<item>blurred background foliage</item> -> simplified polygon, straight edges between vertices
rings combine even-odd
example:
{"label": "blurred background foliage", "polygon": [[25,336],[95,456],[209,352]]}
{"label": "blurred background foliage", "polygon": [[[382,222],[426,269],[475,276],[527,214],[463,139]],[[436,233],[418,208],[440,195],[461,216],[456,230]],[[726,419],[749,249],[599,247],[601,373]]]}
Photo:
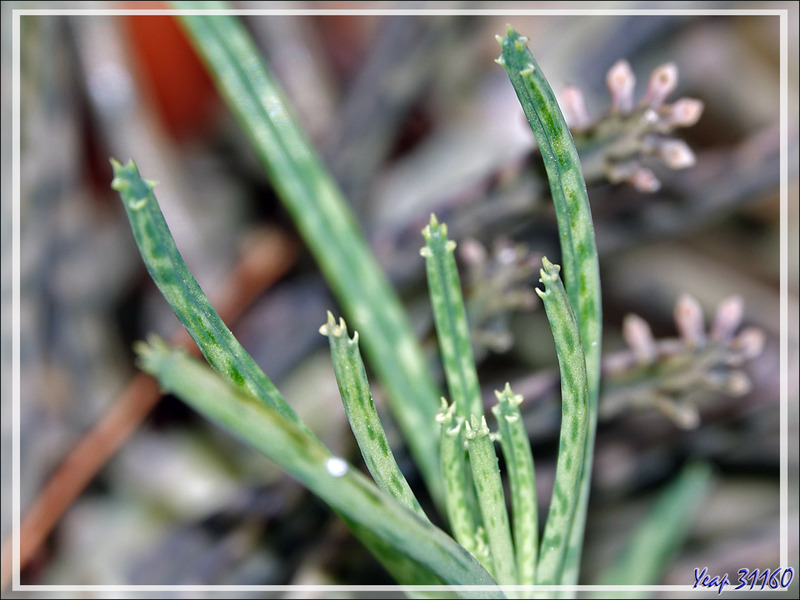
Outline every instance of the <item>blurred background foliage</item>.
{"label": "blurred background foliage", "polygon": [[[652,194],[594,172],[588,182],[600,251],[607,361],[582,580],[591,583],[616,554],[660,487],[690,458],[712,461],[719,477],[663,584],[692,584],[695,566],[716,574],[779,567],[780,34],[778,17],[727,13],[714,15],[370,16],[323,15],[243,17],[301,121],[344,190],[376,255],[398,289],[433,357],[434,350],[419,232],[433,211],[448,224],[458,252],[487,403],[507,379],[527,400],[522,406],[533,441],[541,499],[552,482],[558,433],[555,357],[543,309],[531,292],[541,256],[558,257],[555,220],[535,143],[503,69],[492,62],[499,52],[494,37],[508,22],[531,39],[530,46],[557,93],[568,84],[579,87],[592,117],[601,118],[611,107],[605,73],[620,59],[626,59],[637,79],[635,98],[641,97],[652,69],[672,61],[679,70],[677,88],[667,101],[695,97],[706,107],[698,123],[677,133],[694,152],[695,166],[673,171],[654,155],[635,159],[661,182]],[[161,182],[156,191],[179,248],[212,301],[238,307],[232,329],[317,435],[338,453],[358,458],[337,392],[326,341],[316,330],[335,303],[266,180],[247,141],[218,96],[175,20],[169,17],[52,15],[21,17],[21,496],[23,515],[71,448],[115,405],[136,372],[130,345],[152,331],[170,337],[179,325],[144,270],[111,180],[108,156],[136,160],[143,175]],[[49,584],[389,584],[388,576],[322,504],[270,464],[169,397],[160,401],[130,438],[90,482],[22,572],[22,582]],[[789,8],[788,155],[789,489],[797,489],[798,144],[797,3],[690,2],[659,8]],[[2,536],[10,536],[11,432],[10,8],[107,8],[103,3],[19,3],[3,3],[3,476]],[[724,357],[704,362],[680,341],[673,313],[682,293],[695,297],[709,324],[722,301],[737,294],[744,300],[743,326],[763,332],[762,352],[741,366]],[[659,359],[648,366],[626,347],[622,326],[630,312],[643,317],[660,345]],[[364,8],[366,4],[238,2],[240,8]],[[789,550],[797,567],[797,496],[790,497]],[[599,8],[598,3],[511,3],[504,8]],[[390,421],[384,417],[412,486],[420,483]],[[498,9],[498,3],[450,3],[447,7]],[[249,279],[244,265],[273,277]],[[160,3],[126,3],[130,7],[158,8]],[[436,3],[415,3],[414,8],[444,8]]]}

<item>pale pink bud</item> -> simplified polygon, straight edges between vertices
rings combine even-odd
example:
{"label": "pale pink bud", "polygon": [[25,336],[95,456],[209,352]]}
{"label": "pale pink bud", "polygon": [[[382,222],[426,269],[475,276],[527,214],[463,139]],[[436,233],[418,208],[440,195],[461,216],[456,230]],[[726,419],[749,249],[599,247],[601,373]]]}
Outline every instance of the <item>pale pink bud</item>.
{"label": "pale pink bud", "polygon": [[619,59],[609,70],[606,77],[606,81],[612,101],[612,112],[625,114],[630,113],[633,107],[633,98],[635,83],[635,77],[628,62],[623,59]]}
{"label": "pale pink bud", "polygon": [[690,98],[682,98],[671,105],[664,107],[665,115],[663,119],[664,124],[673,127],[690,127],[696,124],[700,118],[704,109],[704,105],[701,100]]}
{"label": "pale pink bud", "polygon": [[670,139],[666,139],[659,142],[657,150],[660,157],[666,166],[672,169],[681,169],[695,166],[696,160],[694,153],[683,140]]}
{"label": "pale pink bud", "polygon": [[696,299],[687,294],[682,294],[676,303],[674,318],[680,335],[686,345],[690,348],[700,347],[705,345],[706,338],[702,308]]}
{"label": "pale pink bud", "polygon": [[744,311],[744,304],[743,299],[739,296],[734,296],[723,301],[719,306],[717,310],[711,330],[711,339],[722,344],[726,344],[731,341],[737,329],[741,324]]}
{"label": "pale pink bud", "polygon": [[570,127],[578,131],[587,129],[591,123],[591,118],[587,108],[584,96],[580,89],[576,86],[572,85],[564,86],[562,93],[562,107],[567,121]]}
{"label": "pale pink bud", "polygon": [[638,363],[643,364],[651,364],[657,358],[657,350],[655,341],[649,324],[643,319],[637,315],[633,314],[624,316],[622,328],[622,335],[628,345],[633,351]]}
{"label": "pale pink bud", "polygon": [[727,385],[726,391],[733,396],[742,396],[750,392],[752,388],[752,384],[748,376],[744,373],[740,371],[732,371],[730,375]]}
{"label": "pale pink bud", "polygon": [[748,328],[741,332],[730,344],[730,348],[740,352],[741,356],[744,360],[755,358],[761,354],[765,345],[766,337],[762,329],[755,328]]}
{"label": "pale pink bud", "polygon": [[646,104],[654,108],[660,107],[677,86],[678,76],[678,67],[673,63],[668,63],[657,68],[652,72],[646,89],[642,99],[642,104]]}
{"label": "pale pink bud", "polygon": [[628,182],[637,190],[646,193],[652,193],[657,191],[661,188],[661,183],[652,171],[645,167],[635,168],[628,178]]}
{"label": "pale pink bud", "polygon": [[487,252],[483,245],[477,240],[470,238],[463,241],[459,247],[460,258],[468,265],[479,266],[486,264],[487,260]]}

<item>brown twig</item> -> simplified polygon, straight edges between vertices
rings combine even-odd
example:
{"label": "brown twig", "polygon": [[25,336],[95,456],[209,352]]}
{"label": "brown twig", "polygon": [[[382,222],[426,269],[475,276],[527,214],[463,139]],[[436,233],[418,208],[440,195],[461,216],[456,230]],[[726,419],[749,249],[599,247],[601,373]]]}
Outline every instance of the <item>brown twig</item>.
{"label": "brown twig", "polygon": [[[127,440],[158,402],[160,395],[157,382],[146,374],[138,374],[131,381],[122,394],[90,431],[81,439],[47,482],[23,518],[20,527],[19,561],[21,570],[33,558],[68,508],[114,454]],[[229,323],[236,321],[250,304],[290,268],[299,254],[299,246],[295,239],[277,230],[268,230],[255,236],[244,252],[241,260],[222,287],[224,295],[215,303],[222,319]],[[2,549],[2,571],[0,575],[0,589],[6,590],[12,579],[12,537],[4,541]],[[172,344],[190,347],[191,352],[199,355],[199,350],[184,329],[171,337]]]}

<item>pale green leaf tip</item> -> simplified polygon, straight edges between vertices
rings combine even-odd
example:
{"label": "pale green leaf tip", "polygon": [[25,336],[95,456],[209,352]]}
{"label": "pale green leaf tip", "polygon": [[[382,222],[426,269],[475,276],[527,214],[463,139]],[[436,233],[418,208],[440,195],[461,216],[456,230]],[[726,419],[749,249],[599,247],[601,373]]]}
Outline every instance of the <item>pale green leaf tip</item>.
{"label": "pale green leaf tip", "polygon": [[[320,326],[319,333],[330,338],[338,338],[343,336],[347,337],[347,328],[346,323],[343,317],[340,317],[338,325],[332,312],[328,309],[327,314],[327,322]],[[353,336],[351,341],[356,342],[358,341],[358,333],[354,331]]]}
{"label": "pale green leaf tip", "polygon": [[441,230],[446,236],[446,225],[440,224],[435,214],[431,213],[429,224],[425,226],[422,230],[422,234],[426,240],[429,240],[434,232]]}
{"label": "pale green leaf tip", "polygon": [[111,188],[116,191],[120,192],[128,188],[130,184],[126,177],[126,170],[136,170],[136,166],[132,159],[130,159],[126,166],[116,159],[112,157],[108,160],[110,160],[114,176],[111,183]]}
{"label": "pale green leaf tip", "polygon": [[557,264],[550,262],[546,257],[542,257],[542,263],[543,267],[540,271],[541,281],[546,284],[555,282],[558,278],[561,267]]}
{"label": "pale green leaf tip", "polygon": [[[449,252],[453,252],[456,246],[456,242],[447,239],[447,227],[446,223],[440,223],[433,212],[430,218],[429,224],[424,227],[421,232],[427,244],[432,241],[435,236],[445,240],[445,250]],[[429,258],[433,255],[431,250],[427,245],[420,250],[421,257]]]}
{"label": "pale green leaf tip", "polygon": [[553,263],[545,256],[543,256],[542,261],[542,263],[545,269],[551,269],[554,267],[557,269],[561,268],[557,265],[558,264]]}
{"label": "pale green leaf tip", "polygon": [[487,424],[485,416],[481,416],[480,422],[475,415],[471,415],[470,420],[465,422],[466,428],[466,436],[468,440],[471,440],[480,437],[484,437],[490,435],[490,431]]}
{"label": "pale green leaf tip", "polygon": [[129,172],[133,173],[138,174],[138,167],[135,162],[132,158],[128,160],[128,162],[124,164],[115,158],[110,156],[109,160],[112,166],[115,176],[119,176]]}
{"label": "pale green leaf tip", "polygon": [[494,37],[504,52],[509,42],[511,41],[519,35],[510,24],[506,24],[506,35],[504,36],[498,34]]}
{"label": "pale green leaf tip", "polygon": [[436,422],[444,426],[448,425],[452,422],[455,411],[455,402],[448,404],[447,400],[442,396],[440,409],[435,418]]}
{"label": "pale green leaf tip", "polygon": [[181,352],[186,352],[183,349],[171,347],[163,338],[154,334],[150,334],[146,341],[139,340],[133,344],[133,348],[138,357],[138,364],[144,371],[153,374],[158,372],[161,361],[174,351]]}
{"label": "pale green leaf tip", "polygon": [[545,256],[542,260],[543,267],[540,271],[540,277],[539,281],[545,284],[545,291],[538,288],[533,288],[539,297],[543,299],[550,294],[549,285],[557,281],[559,277],[560,267],[558,264],[551,263]]}
{"label": "pale green leaf tip", "polygon": [[131,159],[124,165],[113,157],[109,159],[112,166],[114,176],[111,183],[111,188],[120,193],[129,208],[135,210],[140,209],[147,205],[148,198],[157,182],[153,180],[148,180],[141,177],[138,170],[136,163]]}
{"label": "pale green leaf tip", "polygon": [[327,312],[327,321],[323,325],[319,327],[319,333],[324,336],[330,336],[335,325],[335,319],[333,314],[329,309]]}
{"label": "pale green leaf tip", "polygon": [[501,36],[497,35],[496,38],[501,45],[507,42],[514,42],[515,46],[517,46],[517,49],[521,49],[519,46],[521,43],[523,46],[528,43],[529,39],[527,37],[520,34],[516,31],[512,25],[507,24],[506,29],[506,36]]}
{"label": "pale green leaf tip", "polygon": [[460,435],[461,428],[464,423],[463,418],[459,417],[454,420],[454,424],[452,426],[445,429],[445,434],[451,437],[455,437]]}
{"label": "pale green leaf tip", "polygon": [[506,382],[504,389],[501,391],[495,390],[495,395],[499,403],[506,403],[512,407],[516,407],[520,406],[523,400],[523,396],[520,394],[515,394],[511,388],[510,383]]}

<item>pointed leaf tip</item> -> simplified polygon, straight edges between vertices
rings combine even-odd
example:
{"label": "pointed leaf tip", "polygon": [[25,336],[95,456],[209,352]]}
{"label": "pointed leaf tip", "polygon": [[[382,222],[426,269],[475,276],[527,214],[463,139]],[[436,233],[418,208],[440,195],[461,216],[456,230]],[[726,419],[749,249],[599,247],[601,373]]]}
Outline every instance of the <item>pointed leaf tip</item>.
{"label": "pointed leaf tip", "polygon": [[319,333],[326,336],[334,335],[334,330],[336,326],[335,318],[331,310],[327,310],[327,320],[324,324],[319,327]]}

